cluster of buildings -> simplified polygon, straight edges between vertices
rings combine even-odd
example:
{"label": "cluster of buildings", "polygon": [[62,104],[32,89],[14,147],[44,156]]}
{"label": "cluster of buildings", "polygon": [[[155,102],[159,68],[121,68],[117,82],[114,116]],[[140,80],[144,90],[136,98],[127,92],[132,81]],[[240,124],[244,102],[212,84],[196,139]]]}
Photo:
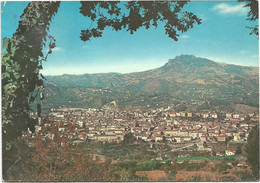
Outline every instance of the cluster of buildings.
{"label": "cluster of buildings", "polygon": [[[195,142],[224,142],[228,141],[241,142],[245,142],[249,134],[251,128],[258,123],[259,116],[253,113],[248,115],[243,114],[206,112],[201,113],[183,112],[175,112],[166,110],[162,108],[151,110],[130,110],[128,111],[95,109],[66,108],[54,110],[45,116],[49,122],[55,123],[57,127],[57,133],[62,135],[67,134],[72,139],[75,144],[90,140],[106,142],[120,142],[124,140],[126,134],[131,133],[138,140],[155,143],[163,142],[169,144],[173,144]],[[37,126],[36,130],[40,131],[42,127],[50,124],[46,123]],[[74,126],[73,132],[69,131],[70,126]],[[51,139],[51,134],[48,135]]]}

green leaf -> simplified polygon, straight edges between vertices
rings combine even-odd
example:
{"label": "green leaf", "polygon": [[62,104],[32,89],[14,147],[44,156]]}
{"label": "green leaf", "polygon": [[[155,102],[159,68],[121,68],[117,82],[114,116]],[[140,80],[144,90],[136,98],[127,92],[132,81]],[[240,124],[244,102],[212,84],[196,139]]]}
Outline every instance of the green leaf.
{"label": "green leaf", "polygon": [[18,47],[14,46],[11,46],[11,52],[13,57],[16,52],[17,49],[18,51]]}
{"label": "green leaf", "polygon": [[13,73],[13,74],[16,80],[20,78],[20,74],[16,72]]}
{"label": "green leaf", "polygon": [[39,19],[41,15],[40,14],[37,10],[36,12],[36,16],[38,20]]}
{"label": "green leaf", "polygon": [[10,78],[10,74],[6,72],[4,73],[2,73],[2,79],[5,78]]}
{"label": "green leaf", "polygon": [[35,24],[36,24],[36,19],[32,19],[32,23]]}
{"label": "green leaf", "polygon": [[16,71],[20,71],[21,68],[19,64],[17,63],[15,63],[14,66],[14,70]]}
{"label": "green leaf", "polygon": [[39,68],[36,68],[34,72],[36,74],[38,74],[39,70]]}
{"label": "green leaf", "polygon": [[2,49],[7,49],[10,42],[10,39],[5,37],[3,40],[3,45]]}
{"label": "green leaf", "polygon": [[10,103],[10,108],[12,108],[13,104],[13,100],[11,100]]}

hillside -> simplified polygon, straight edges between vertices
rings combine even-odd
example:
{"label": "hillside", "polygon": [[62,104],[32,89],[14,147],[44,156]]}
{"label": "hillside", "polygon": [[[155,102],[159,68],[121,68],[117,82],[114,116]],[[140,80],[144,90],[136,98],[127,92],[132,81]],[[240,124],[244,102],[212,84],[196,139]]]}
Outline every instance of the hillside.
{"label": "hillside", "polygon": [[200,110],[204,109],[221,110],[219,109],[228,110],[236,104],[243,104],[254,107],[258,106],[259,87],[259,76],[257,67],[249,67],[218,63],[204,58],[200,58],[190,55],[182,55],[169,60],[163,67],[141,72],[125,74],[116,73],[73,75],[51,76],[47,76],[47,82],[45,83],[47,96],[43,106],[47,109],[53,107],[63,106],[70,107],[100,107],[107,103],[116,100],[120,108],[139,106],[148,106],[152,107],[159,106],[172,106],[177,110],[184,110],[187,108],[190,110]]}

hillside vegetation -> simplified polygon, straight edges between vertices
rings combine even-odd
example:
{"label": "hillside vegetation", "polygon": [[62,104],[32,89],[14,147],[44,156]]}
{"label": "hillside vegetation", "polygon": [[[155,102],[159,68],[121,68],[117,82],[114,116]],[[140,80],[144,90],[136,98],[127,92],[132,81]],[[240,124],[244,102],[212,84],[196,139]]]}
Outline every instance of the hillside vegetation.
{"label": "hillside vegetation", "polygon": [[156,107],[161,106],[172,106],[177,110],[187,109],[192,110],[201,110],[205,109],[218,110],[240,110],[237,104],[242,105],[251,111],[257,110],[259,91],[258,89],[259,81],[258,67],[249,67],[219,63],[203,58],[199,58],[192,55],[182,55],[171,59],[162,67],[142,72],[125,74],[115,73],[108,73],[75,75],[47,76],[46,87],[46,92],[47,96],[43,106],[46,110],[52,107],[80,107],[84,108],[93,107],[100,107],[112,101],[117,101],[119,108],[127,107],[144,106]]}

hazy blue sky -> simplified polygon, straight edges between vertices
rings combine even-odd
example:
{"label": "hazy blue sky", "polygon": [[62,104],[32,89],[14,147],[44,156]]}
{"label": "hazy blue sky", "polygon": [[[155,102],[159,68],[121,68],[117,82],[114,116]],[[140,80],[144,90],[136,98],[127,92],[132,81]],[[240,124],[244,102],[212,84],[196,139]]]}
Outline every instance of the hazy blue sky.
{"label": "hazy blue sky", "polygon": [[[246,21],[247,9],[243,8],[243,3],[234,2],[214,1],[216,2],[198,1],[189,3],[184,7],[203,19],[202,24],[196,26],[180,36],[178,43],[167,37],[162,26],[156,29],[152,28],[148,30],[144,29],[140,29],[133,36],[124,30],[117,32],[106,29],[103,34],[103,38],[92,38],[90,42],[82,42],[80,39],[80,31],[88,27],[90,23],[87,18],[79,13],[79,8],[81,4],[78,2],[62,2],[59,10],[52,22],[50,32],[57,40],[56,44],[57,46],[49,57],[48,62],[44,64],[44,68],[43,73],[47,75],[57,75],[66,73],[71,74],[110,72],[119,72],[124,73],[147,70],[162,66],[171,58],[183,54],[192,54],[196,56],[212,59],[213,61],[229,63],[240,65],[254,66],[258,66],[258,41],[255,36],[249,36],[250,30],[244,27],[252,24]],[[19,18],[28,2],[7,2],[6,4],[2,3],[2,15],[1,36],[11,38],[17,27]]]}

